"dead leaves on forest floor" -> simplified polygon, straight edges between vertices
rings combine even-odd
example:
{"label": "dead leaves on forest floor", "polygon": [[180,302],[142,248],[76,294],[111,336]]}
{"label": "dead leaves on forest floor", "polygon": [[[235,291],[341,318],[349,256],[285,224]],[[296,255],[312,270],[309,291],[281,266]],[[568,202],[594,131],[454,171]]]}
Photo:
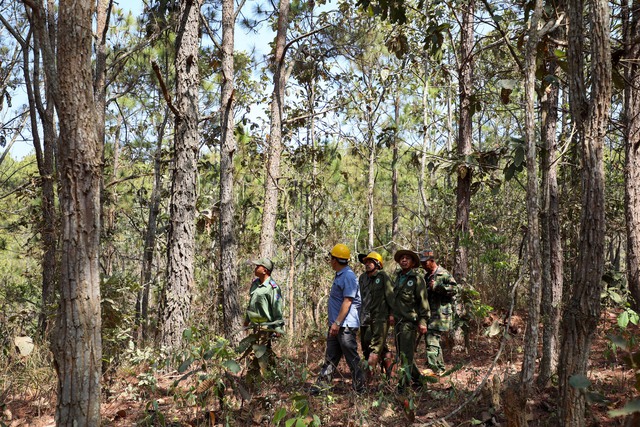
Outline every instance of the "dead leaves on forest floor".
{"label": "dead leaves on forest floor", "polygon": [[[479,327],[472,335],[468,353],[451,352],[446,358],[448,367],[459,366],[457,370],[418,390],[410,389],[403,396],[396,393],[395,381],[388,382],[372,380],[367,393],[358,396],[351,390],[349,369],[342,360],[331,391],[317,396],[309,392],[323,358],[324,344],[322,340],[310,340],[304,345],[292,347],[282,339],[275,347],[280,356],[278,377],[263,382],[248,401],[239,393],[234,393],[230,384],[221,401],[216,397],[198,405],[187,400],[190,384],[185,383],[181,389],[171,389],[177,375],[156,375],[157,385],[151,389],[139,387],[137,377],[130,373],[109,379],[103,399],[102,412],[104,426],[224,426],[257,426],[274,425],[274,419],[281,418],[280,425],[296,417],[307,423],[317,419],[325,426],[393,426],[404,425],[445,427],[468,425],[491,426],[506,425],[499,395],[504,377],[518,372],[522,355],[522,335],[512,336],[498,360],[486,386],[477,392],[477,398],[460,408],[476,390],[492,363],[500,344],[500,337],[488,338]],[[620,352],[614,352],[606,334],[614,329],[615,315],[604,314],[599,334],[590,354],[590,370],[588,374],[592,390],[603,397],[603,401],[588,404],[587,422],[589,426],[609,426],[622,425],[624,420],[608,417],[608,410],[620,407],[638,395],[634,387],[635,375],[624,363]],[[10,427],[28,426],[46,427],[55,425],[53,415],[55,404],[54,396],[48,396],[47,402],[9,393],[1,407],[0,421]],[[529,426],[556,426],[557,388],[548,387],[529,399]],[[425,348],[422,343],[417,352],[419,368],[423,368]]]}

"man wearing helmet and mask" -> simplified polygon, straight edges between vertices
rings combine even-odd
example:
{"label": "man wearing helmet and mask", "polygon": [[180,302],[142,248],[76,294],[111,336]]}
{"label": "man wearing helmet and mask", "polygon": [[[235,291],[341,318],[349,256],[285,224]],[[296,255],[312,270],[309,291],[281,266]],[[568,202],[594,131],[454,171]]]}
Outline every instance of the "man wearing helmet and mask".
{"label": "man wearing helmet and mask", "polygon": [[364,392],[364,374],[360,367],[360,358],[357,351],[357,332],[360,326],[359,315],[361,300],[357,279],[355,274],[348,265],[350,254],[349,248],[343,244],[336,244],[329,253],[329,262],[335,274],[328,301],[328,320],[329,328],[326,347],[325,360],[318,378],[318,386],[312,391],[317,392],[321,391],[323,383],[328,387],[338,364],[343,355],[351,371],[353,388],[357,392]]}
{"label": "man wearing helmet and mask", "polygon": [[393,283],[387,273],[383,271],[383,257],[378,253],[373,251],[368,254],[358,254],[358,260],[365,265],[365,272],[359,276],[359,284],[362,301],[362,307],[360,313],[360,331],[361,343],[364,359],[368,361],[369,366],[372,370],[379,362],[384,374],[389,376],[393,360],[391,353],[386,345],[386,339],[390,323],[393,303]]}
{"label": "man wearing helmet and mask", "polygon": [[394,259],[401,269],[396,278],[394,289],[394,312],[396,341],[397,351],[400,359],[408,371],[405,376],[400,378],[399,391],[404,390],[409,375],[413,384],[418,386],[422,384],[422,377],[414,361],[415,344],[417,334],[423,335],[427,333],[427,323],[430,313],[426,284],[422,275],[418,269],[420,265],[418,253],[408,250],[398,250],[394,255]]}

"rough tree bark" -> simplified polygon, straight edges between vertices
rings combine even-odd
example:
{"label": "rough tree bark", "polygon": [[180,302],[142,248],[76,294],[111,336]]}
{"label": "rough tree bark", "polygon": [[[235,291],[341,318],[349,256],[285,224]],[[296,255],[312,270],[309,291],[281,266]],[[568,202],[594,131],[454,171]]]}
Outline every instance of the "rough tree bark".
{"label": "rough tree bark", "polygon": [[270,108],[271,118],[270,132],[267,151],[265,178],[265,191],[260,242],[260,256],[273,258],[275,249],[275,233],[279,192],[278,183],[280,175],[280,163],[282,151],[282,133],[284,98],[284,94],[287,78],[287,72],[284,62],[285,56],[289,9],[290,5],[289,0],[280,0],[279,6],[275,49],[273,64],[274,75],[273,80],[274,86]]}
{"label": "rough tree bark", "polygon": [[390,253],[395,253],[396,249],[396,244],[399,233],[399,203],[398,172],[399,148],[399,129],[398,129],[400,118],[400,93],[399,89],[395,100],[394,117],[394,121],[396,124],[396,129],[392,141],[392,173],[391,204],[392,216],[391,239],[392,243]]}
{"label": "rough tree bark", "polygon": [[585,426],[585,397],[582,391],[570,385],[569,380],[573,375],[585,375],[590,347],[596,330],[601,310],[600,299],[604,261],[605,217],[603,147],[610,112],[611,92],[610,12],[607,0],[593,0],[589,2],[589,9],[591,60],[589,75],[591,100],[588,99],[584,74],[583,46],[584,34],[582,22],[585,10],[583,0],[568,0],[569,31],[568,44],[568,72],[571,114],[575,123],[581,148],[583,196],[580,229],[579,251],[572,293],[563,316],[562,329],[563,342],[559,367],[560,408],[560,424],[570,426]]}
{"label": "rough tree bark", "polygon": [[367,251],[374,249],[374,195],[376,171],[376,161],[377,151],[376,142],[374,134],[373,123],[372,111],[367,110],[366,114],[367,130],[366,134],[368,150],[367,169],[367,245],[368,243]]}
{"label": "rough tree bark", "polygon": [[148,311],[154,258],[157,233],[157,229],[158,217],[160,213],[160,207],[162,187],[162,147],[166,128],[169,117],[169,111],[167,107],[164,112],[162,124],[158,125],[157,134],[156,147],[154,155],[154,180],[151,194],[149,202],[149,209],[144,238],[143,258],[141,268],[141,279],[142,287],[137,297],[135,310],[138,342],[142,342],[147,339],[148,331]]}
{"label": "rough tree bark", "polygon": [[[40,64],[41,60],[40,49],[40,38],[48,35],[38,33],[38,27],[31,22],[33,30],[33,44],[34,48],[30,50],[31,32],[26,40],[1,16],[2,22],[20,44],[23,55],[23,74],[27,95],[32,138],[38,170],[41,180],[40,188],[42,201],[41,208],[42,215],[39,226],[42,239],[42,306],[38,321],[39,330],[41,337],[46,338],[48,326],[48,320],[52,305],[56,282],[56,275],[57,267],[56,258],[57,242],[55,198],[54,148],[57,140],[57,132],[54,120],[55,111],[51,88],[47,79],[43,79]],[[55,46],[55,28],[51,28],[50,35],[51,46]],[[46,101],[43,102],[40,87],[44,87]],[[42,124],[42,138],[41,140],[38,118]],[[30,69],[33,62],[33,70]]]}
{"label": "rough tree bark", "polygon": [[625,212],[627,239],[627,279],[630,292],[633,298],[632,307],[636,312],[640,312],[640,187],[638,183],[640,179],[640,68],[638,61],[640,57],[640,4],[637,0],[632,3],[631,16],[625,32],[626,60],[625,79],[626,85],[624,93],[625,133]]}
{"label": "rough tree bark", "polygon": [[528,322],[525,337],[525,348],[521,379],[526,398],[532,387],[537,351],[541,290],[541,258],[539,213],[539,190],[537,160],[535,107],[536,95],[535,85],[536,81],[537,55],[537,48],[540,37],[539,32],[539,25],[542,12],[542,0],[536,0],[534,10],[531,19],[526,51],[525,64],[525,132],[527,175],[527,207],[528,229],[529,270],[530,280]]}
{"label": "rough tree bark", "polygon": [[241,310],[238,302],[237,287],[237,274],[235,262],[237,257],[237,246],[234,223],[233,183],[234,175],[233,157],[237,147],[234,132],[234,57],[234,29],[236,14],[233,0],[224,0],[222,7],[222,73],[223,81],[221,95],[221,126],[222,132],[220,170],[220,281],[222,289],[223,320],[226,336],[233,346],[239,342],[241,327]]}
{"label": "rough tree bark", "polygon": [[187,326],[191,312],[191,295],[194,279],[195,232],[197,161],[199,136],[198,129],[199,112],[198,105],[199,74],[198,70],[199,36],[200,0],[183,0],[180,2],[179,27],[177,32],[175,65],[176,71],[176,98],[175,115],[174,158],[170,207],[170,221],[168,243],[168,273],[167,282],[162,294],[160,309],[159,345],[169,349],[175,349],[182,345],[183,332]]}
{"label": "rough tree bark", "polygon": [[519,384],[512,384],[506,394],[505,405],[505,412],[510,426],[527,426],[527,399],[532,393],[537,354],[541,291],[541,256],[538,195],[539,191],[537,160],[535,111],[536,91],[537,47],[540,39],[539,28],[542,11],[542,0],[536,0],[529,27],[524,63],[525,115],[524,133],[526,149],[527,183],[526,191],[527,221],[528,226],[527,239],[530,285],[528,299],[528,317],[524,342],[524,352]]}
{"label": "rough tree bark", "polygon": [[[44,36],[40,40],[44,47],[47,78],[51,81],[60,127],[60,136],[58,141],[59,195],[62,222],[60,282],[60,302],[52,342],[55,366],[58,376],[58,401],[56,411],[56,424],[60,426],[100,426],[100,382],[102,353],[99,258],[100,216],[100,194],[102,174],[102,145],[97,127],[93,87],[92,50],[93,39],[92,26],[96,6],[94,0],[61,0],[59,4],[57,61],[47,64],[53,57],[50,41]],[[36,13],[40,34],[44,35],[44,8],[38,3]]]}
{"label": "rough tree bark", "polygon": [[473,32],[474,22],[475,0],[468,0],[464,6],[460,34],[460,51],[458,68],[459,82],[459,113],[457,151],[459,164],[457,172],[456,209],[454,247],[455,253],[453,273],[458,283],[463,285],[467,282],[468,268],[468,256],[466,242],[468,235],[469,217],[472,179],[473,175],[472,170],[466,163],[466,156],[472,152],[472,119],[471,98],[473,90],[473,55],[474,37]]}
{"label": "rough tree bark", "polygon": [[[558,85],[553,83],[544,88],[541,103],[542,141],[544,146],[544,150],[541,161],[542,185],[541,237],[542,245],[542,302],[541,306],[543,329],[542,357],[540,363],[537,385],[544,388],[552,376],[556,373],[559,354],[559,334],[562,294],[563,280],[563,258],[559,211],[557,173],[558,168],[557,153],[557,137],[556,132],[558,116]],[[547,59],[546,70],[547,75],[555,75],[558,67],[555,56],[551,53]],[[554,44],[549,46],[549,51],[553,52]],[[558,34],[553,34],[551,38],[556,39]]]}

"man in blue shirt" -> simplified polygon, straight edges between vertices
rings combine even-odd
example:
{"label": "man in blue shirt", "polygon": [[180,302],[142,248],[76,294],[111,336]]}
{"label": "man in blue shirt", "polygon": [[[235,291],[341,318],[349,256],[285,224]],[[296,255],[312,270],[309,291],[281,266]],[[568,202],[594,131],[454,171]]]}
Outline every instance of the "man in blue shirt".
{"label": "man in blue shirt", "polygon": [[365,377],[360,365],[360,358],[357,352],[357,342],[356,337],[359,326],[359,312],[361,304],[361,300],[357,278],[355,274],[348,265],[350,251],[345,244],[336,244],[329,254],[331,267],[336,273],[329,296],[328,305],[328,320],[329,328],[326,347],[325,358],[318,380],[319,384],[325,383],[329,385],[338,364],[343,355],[351,371],[353,388],[357,392],[363,392],[365,388]]}

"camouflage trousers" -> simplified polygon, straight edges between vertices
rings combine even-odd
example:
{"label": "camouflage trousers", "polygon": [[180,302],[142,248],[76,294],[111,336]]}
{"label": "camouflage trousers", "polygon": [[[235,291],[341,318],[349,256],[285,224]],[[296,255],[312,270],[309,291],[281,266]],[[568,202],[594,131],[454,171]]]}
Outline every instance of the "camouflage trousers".
{"label": "camouflage trousers", "polygon": [[257,335],[257,339],[253,346],[253,351],[250,357],[246,380],[249,385],[254,385],[260,383],[264,377],[276,371],[276,356],[271,344],[274,338],[273,332],[265,330],[255,330],[253,333]]}
{"label": "camouflage trousers", "polygon": [[445,370],[445,366],[441,344],[440,345],[442,332],[438,331],[429,330],[426,335],[427,357],[427,364],[430,369],[437,373],[441,373]]}

